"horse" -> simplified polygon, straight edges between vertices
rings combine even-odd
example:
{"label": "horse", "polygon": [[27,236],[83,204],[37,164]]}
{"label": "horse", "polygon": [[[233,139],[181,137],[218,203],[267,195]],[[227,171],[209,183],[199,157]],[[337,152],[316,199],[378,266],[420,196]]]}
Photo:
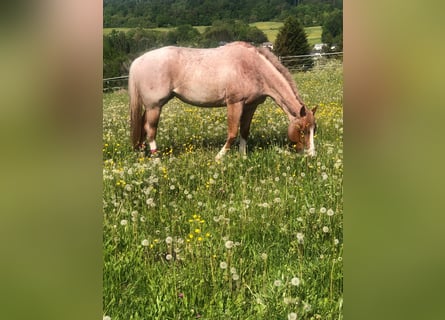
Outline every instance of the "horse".
{"label": "horse", "polygon": [[295,83],[288,69],[283,66],[275,55],[268,48],[259,48],[244,42],[233,42],[220,47],[207,49],[169,46],[149,51],[134,60],[130,67],[128,85],[130,104],[131,141],[135,150],[145,149],[147,139],[151,154],[156,154],[157,148],[155,137],[162,108],[171,98],[176,97],[188,104],[200,107],[227,107],[227,140],[216,156],[216,160],[221,160],[230,149],[240,130],[239,152],[245,156],[252,117],[259,104],[263,103],[270,96],[289,118],[288,137],[299,154],[304,152],[311,156],[315,155],[314,137],[316,126],[315,118],[316,106],[311,110],[307,108],[300,97]]}

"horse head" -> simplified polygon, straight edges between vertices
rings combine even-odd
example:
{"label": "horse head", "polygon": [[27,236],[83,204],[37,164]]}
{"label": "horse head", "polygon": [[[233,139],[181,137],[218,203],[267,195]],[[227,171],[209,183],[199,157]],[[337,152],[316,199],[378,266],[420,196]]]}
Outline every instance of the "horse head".
{"label": "horse head", "polygon": [[315,135],[316,127],[315,114],[317,107],[315,107],[311,110],[307,109],[304,105],[300,110],[299,117],[296,117],[290,121],[288,129],[288,137],[291,142],[294,143],[296,151],[300,153],[304,151],[310,156],[314,156],[315,152],[314,135]]}

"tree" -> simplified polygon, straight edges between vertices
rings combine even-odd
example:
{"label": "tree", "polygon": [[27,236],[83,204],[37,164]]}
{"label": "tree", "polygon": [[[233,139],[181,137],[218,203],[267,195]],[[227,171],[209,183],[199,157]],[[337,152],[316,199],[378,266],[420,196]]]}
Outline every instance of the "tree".
{"label": "tree", "polygon": [[335,44],[338,46],[338,50],[342,50],[343,40],[343,14],[342,10],[336,9],[328,15],[322,27],[323,31],[322,32],[322,36],[321,38],[323,42],[328,44],[328,48]]}
{"label": "tree", "polygon": [[[310,47],[307,38],[306,34],[303,27],[295,17],[289,17],[285,20],[284,24],[280,29],[275,42],[275,51],[277,55],[282,56],[289,56],[306,55],[310,53]],[[305,69],[313,67],[313,60],[309,57],[303,57],[297,60],[294,59],[292,64],[286,65],[289,67],[294,67],[298,65],[303,66]]]}

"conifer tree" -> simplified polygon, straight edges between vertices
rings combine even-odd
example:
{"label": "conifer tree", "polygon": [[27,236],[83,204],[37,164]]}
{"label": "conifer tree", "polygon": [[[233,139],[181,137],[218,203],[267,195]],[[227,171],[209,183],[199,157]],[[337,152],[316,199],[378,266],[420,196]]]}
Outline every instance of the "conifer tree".
{"label": "conifer tree", "polygon": [[[307,38],[307,36],[302,26],[296,18],[291,16],[286,19],[283,26],[280,29],[275,42],[275,53],[279,56],[289,56],[306,55],[310,54],[310,47]],[[311,57],[305,57],[300,59],[291,65],[288,65],[288,67],[295,67],[296,63],[302,66],[303,64],[305,69],[313,67],[313,62]]]}

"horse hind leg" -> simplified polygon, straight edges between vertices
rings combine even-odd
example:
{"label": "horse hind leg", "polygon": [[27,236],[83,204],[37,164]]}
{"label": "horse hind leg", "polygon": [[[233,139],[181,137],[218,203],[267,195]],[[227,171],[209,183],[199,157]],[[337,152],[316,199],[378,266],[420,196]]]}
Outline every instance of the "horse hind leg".
{"label": "horse hind leg", "polygon": [[147,138],[151,154],[155,154],[157,151],[157,147],[155,139],[156,139],[157,129],[161,111],[161,107],[154,107],[150,108],[147,108],[144,114],[145,114],[144,121],[145,122],[144,127],[144,140],[145,142],[145,137]]}
{"label": "horse hind leg", "polygon": [[224,156],[230,149],[231,146],[237,137],[238,129],[242,112],[243,106],[242,102],[236,103],[227,105],[227,118],[228,130],[226,143],[216,156],[215,158],[217,161],[221,160]]}
{"label": "horse hind leg", "polygon": [[145,150],[145,142],[147,137],[147,133],[144,127],[145,125],[145,121],[146,111],[144,110],[141,120],[141,124],[140,129],[141,127],[140,134],[140,140],[139,138],[140,143],[139,148],[141,151]]}

